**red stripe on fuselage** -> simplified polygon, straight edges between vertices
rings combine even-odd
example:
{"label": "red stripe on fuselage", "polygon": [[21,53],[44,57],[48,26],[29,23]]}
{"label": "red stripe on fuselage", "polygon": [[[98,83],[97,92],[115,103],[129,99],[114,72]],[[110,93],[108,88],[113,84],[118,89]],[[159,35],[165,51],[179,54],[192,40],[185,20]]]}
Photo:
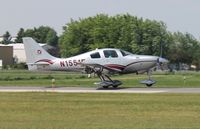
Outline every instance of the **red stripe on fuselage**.
{"label": "red stripe on fuselage", "polygon": [[125,67],[126,66],[114,64],[106,64],[108,65],[104,65],[107,67],[116,69],[123,70]]}
{"label": "red stripe on fuselage", "polygon": [[42,62],[46,62],[50,64],[51,64],[55,63],[51,60],[47,59],[42,59],[37,61],[34,63]]}

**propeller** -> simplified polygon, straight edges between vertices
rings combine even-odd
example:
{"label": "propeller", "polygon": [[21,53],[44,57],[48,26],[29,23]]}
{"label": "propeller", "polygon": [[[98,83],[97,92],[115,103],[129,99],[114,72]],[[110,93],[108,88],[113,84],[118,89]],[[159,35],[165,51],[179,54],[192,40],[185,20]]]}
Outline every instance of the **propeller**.
{"label": "propeller", "polygon": [[161,70],[165,70],[164,69],[169,62],[170,61],[164,58],[160,57],[157,59],[157,65]]}

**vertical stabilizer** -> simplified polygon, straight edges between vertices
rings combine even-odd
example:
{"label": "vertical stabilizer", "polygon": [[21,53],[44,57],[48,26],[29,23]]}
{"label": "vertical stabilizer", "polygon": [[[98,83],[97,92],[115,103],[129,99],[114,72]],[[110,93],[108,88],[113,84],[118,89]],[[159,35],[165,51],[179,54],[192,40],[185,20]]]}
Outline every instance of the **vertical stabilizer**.
{"label": "vertical stabilizer", "polygon": [[36,64],[43,63],[47,63],[51,64],[51,61],[56,58],[52,56],[37,43],[36,41],[29,37],[25,37],[24,39],[23,37],[23,41],[25,50],[26,58],[26,62],[28,66],[29,70],[33,70],[37,67]]}

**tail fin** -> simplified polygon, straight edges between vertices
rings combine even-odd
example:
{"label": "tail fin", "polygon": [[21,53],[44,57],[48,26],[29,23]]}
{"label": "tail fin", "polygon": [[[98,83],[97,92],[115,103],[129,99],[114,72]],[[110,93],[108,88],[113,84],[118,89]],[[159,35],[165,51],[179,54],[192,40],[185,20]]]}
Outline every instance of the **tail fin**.
{"label": "tail fin", "polygon": [[42,48],[36,41],[29,37],[25,37],[24,39],[23,37],[23,41],[25,50],[26,58],[26,62],[28,66],[29,70],[34,70],[38,67],[37,66],[33,66],[35,65],[48,63],[51,64],[51,60],[55,59],[56,57],[51,56],[51,55]]}

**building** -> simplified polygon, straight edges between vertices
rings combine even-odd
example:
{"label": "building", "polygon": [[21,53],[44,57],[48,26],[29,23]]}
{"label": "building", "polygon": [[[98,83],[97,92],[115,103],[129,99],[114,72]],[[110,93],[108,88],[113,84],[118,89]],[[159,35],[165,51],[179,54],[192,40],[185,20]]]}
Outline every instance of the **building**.
{"label": "building", "polygon": [[21,63],[26,62],[26,57],[24,47],[25,46],[21,43],[16,43],[14,44],[9,44],[6,46],[12,46],[13,48],[13,55],[14,63]]}
{"label": "building", "polygon": [[0,60],[0,69],[2,69],[3,63],[2,65],[2,60]]}
{"label": "building", "polygon": [[3,36],[0,36],[0,42],[4,41],[3,40]]}
{"label": "building", "polygon": [[9,46],[0,44],[0,60],[2,60],[2,64],[5,65],[9,65],[13,64],[13,46]]}

